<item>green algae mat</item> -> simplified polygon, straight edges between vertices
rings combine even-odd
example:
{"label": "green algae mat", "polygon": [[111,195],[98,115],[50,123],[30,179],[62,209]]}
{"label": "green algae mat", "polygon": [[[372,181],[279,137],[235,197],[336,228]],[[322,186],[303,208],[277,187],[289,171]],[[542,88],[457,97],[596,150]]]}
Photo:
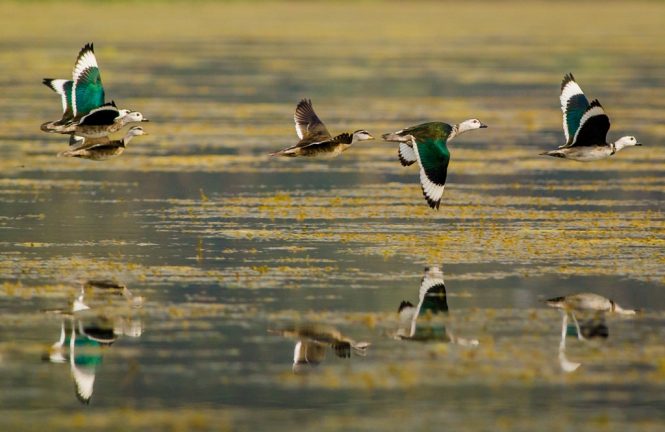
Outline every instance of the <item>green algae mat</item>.
{"label": "green algae mat", "polygon": [[[207,431],[234,430],[369,431],[661,431],[665,426],[665,82],[665,5],[660,2],[480,3],[154,2],[7,2],[0,4],[0,113],[0,431]],[[292,112],[301,98],[309,98],[332,133],[366,129],[375,136],[432,119],[452,123],[476,117],[490,126],[452,141],[448,180],[439,212],[429,209],[421,193],[417,168],[400,166],[396,145],[378,140],[359,143],[337,158],[277,159],[267,154],[296,143]],[[79,48],[93,41],[108,100],[143,113],[153,122],[141,124],[150,135],[133,140],[121,157],[99,162],[55,157],[68,146],[66,137],[42,133],[38,125],[61,115],[59,98],[41,83],[42,78],[67,78]],[[561,78],[572,71],[588,95],[601,100],[612,121],[609,140],[635,134],[644,146],[625,149],[608,160],[586,165],[537,155],[563,143],[559,94]],[[585,339],[577,339],[574,324],[543,300],[579,292],[594,292],[640,312],[636,316],[579,317]],[[418,305],[425,267],[440,266],[443,280],[423,279],[422,284],[445,284],[445,294],[410,322],[397,313],[404,301]]]}

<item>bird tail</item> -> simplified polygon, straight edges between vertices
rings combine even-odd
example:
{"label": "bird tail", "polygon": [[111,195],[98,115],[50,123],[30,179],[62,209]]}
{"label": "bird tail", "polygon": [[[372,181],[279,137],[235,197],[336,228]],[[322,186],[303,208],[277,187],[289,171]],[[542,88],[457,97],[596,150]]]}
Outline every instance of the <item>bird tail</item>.
{"label": "bird tail", "polygon": [[545,303],[549,306],[557,308],[562,308],[565,297],[555,297],[557,298],[553,298],[545,300]]}
{"label": "bird tail", "polygon": [[288,147],[290,148],[283,149],[269,154],[269,156],[273,157],[282,156],[290,157],[294,157],[296,156],[295,151],[296,147]]}
{"label": "bird tail", "polygon": [[562,151],[558,150],[551,150],[553,151],[549,151],[545,152],[539,154],[541,155],[545,155],[554,157],[565,158],[565,154]]}
{"label": "bird tail", "polygon": [[57,156],[60,157],[79,157],[82,155],[81,154],[80,150],[74,149],[71,149],[60,152]]}
{"label": "bird tail", "polygon": [[403,131],[400,131],[402,130],[396,132],[388,133],[382,135],[383,140],[387,141],[400,142],[407,142],[411,140],[411,136],[403,136],[398,134]]}
{"label": "bird tail", "polygon": [[44,132],[53,133],[57,132],[56,127],[58,125],[58,121],[50,121],[43,123],[40,127],[40,129]]}

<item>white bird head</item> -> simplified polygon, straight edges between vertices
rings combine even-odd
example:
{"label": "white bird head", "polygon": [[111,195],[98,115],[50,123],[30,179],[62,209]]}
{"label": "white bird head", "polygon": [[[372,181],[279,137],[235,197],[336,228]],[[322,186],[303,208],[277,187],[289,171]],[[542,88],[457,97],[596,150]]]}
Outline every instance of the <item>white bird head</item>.
{"label": "white bird head", "polygon": [[144,131],[143,127],[137,126],[133,126],[135,127],[130,128],[127,133],[127,138],[131,137],[144,135],[148,135],[148,133]]}
{"label": "white bird head", "polygon": [[355,142],[367,140],[373,140],[374,138],[370,133],[365,130],[356,130],[353,134],[352,142]]}
{"label": "white bird head", "polygon": [[636,137],[632,136],[626,136],[622,137],[614,143],[615,147],[616,147],[616,151],[618,151],[625,147],[634,146],[641,146],[642,144],[637,141]]}
{"label": "white bird head", "polygon": [[458,134],[468,131],[476,129],[485,128],[487,128],[487,125],[483,124],[480,120],[473,118],[475,119],[469,119],[462,122],[458,125]]}
{"label": "white bird head", "polygon": [[128,111],[128,113],[123,116],[122,115],[122,120],[123,124],[126,124],[132,122],[148,122],[149,120],[145,118],[144,117],[142,113],[137,111],[121,110],[122,111]]}

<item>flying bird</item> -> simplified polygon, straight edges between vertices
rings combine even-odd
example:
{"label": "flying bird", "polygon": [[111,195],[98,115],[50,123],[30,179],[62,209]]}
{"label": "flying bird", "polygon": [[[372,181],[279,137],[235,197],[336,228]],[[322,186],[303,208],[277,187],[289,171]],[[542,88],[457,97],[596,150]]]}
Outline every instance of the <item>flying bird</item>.
{"label": "flying bird", "polygon": [[586,162],[604,159],[613,155],[625,147],[641,145],[634,136],[625,136],[612,143],[607,143],[607,134],[610,128],[610,120],[599,101],[595,99],[590,103],[577,83],[573,75],[570,73],[565,75],[561,85],[560,103],[563,114],[563,127],[566,143],[555,150],[541,153],[543,155]]}
{"label": "flying bird", "polygon": [[409,166],[417,161],[420,167],[420,180],[423,194],[430,207],[438,209],[440,205],[446,181],[448,165],[450,160],[450,152],[447,146],[448,141],[465,132],[488,127],[477,119],[470,119],[453,126],[446,123],[438,122],[430,122],[410,127],[391,133],[387,133],[382,136],[385,141],[399,142],[398,156],[402,166]]}
{"label": "flying bird", "polygon": [[284,149],[270,154],[273,156],[284,156],[289,157],[326,155],[333,156],[337,156],[346,150],[352,145],[359,141],[372,140],[375,138],[365,130],[357,130],[352,133],[343,133],[333,137],[329,132],[324,124],[315,113],[312,105],[311,100],[303,99],[297,105],[294,116],[295,126],[296,132],[300,140],[296,145]]}

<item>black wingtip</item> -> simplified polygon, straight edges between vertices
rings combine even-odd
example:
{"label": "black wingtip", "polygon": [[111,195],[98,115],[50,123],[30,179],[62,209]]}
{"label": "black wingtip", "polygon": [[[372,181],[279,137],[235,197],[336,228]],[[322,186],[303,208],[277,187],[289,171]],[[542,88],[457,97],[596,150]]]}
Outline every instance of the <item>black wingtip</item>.
{"label": "black wingtip", "polygon": [[310,99],[305,98],[301,99],[297,105],[297,107],[302,107],[300,106],[312,108],[312,103],[311,99]]}
{"label": "black wingtip", "polygon": [[398,157],[400,161],[401,165],[405,167],[411,165],[411,163],[403,157],[399,149],[398,150]]}
{"label": "black wingtip", "polygon": [[402,301],[399,306],[398,310],[398,314],[399,313],[404,309],[408,307],[413,307],[413,305],[411,302],[407,301]]}
{"label": "black wingtip", "polygon": [[430,198],[425,192],[421,184],[421,188],[424,196],[429,206],[433,209],[438,210],[440,205],[440,200],[436,201]]}
{"label": "black wingtip", "polygon": [[94,45],[91,41],[90,43],[86,43],[84,46],[79,52],[77,56],[77,60],[76,63],[78,63],[79,59],[87,52],[89,51],[93,53],[94,55]]}
{"label": "black wingtip", "polygon": [[570,72],[566,74],[563,79],[561,85],[561,90],[563,90],[566,85],[570,82],[574,82],[576,81],[572,73]]}
{"label": "black wingtip", "polygon": [[557,297],[549,299],[544,300],[543,302],[547,304],[558,304],[564,301],[565,299],[565,297],[561,296],[562,297]]}

